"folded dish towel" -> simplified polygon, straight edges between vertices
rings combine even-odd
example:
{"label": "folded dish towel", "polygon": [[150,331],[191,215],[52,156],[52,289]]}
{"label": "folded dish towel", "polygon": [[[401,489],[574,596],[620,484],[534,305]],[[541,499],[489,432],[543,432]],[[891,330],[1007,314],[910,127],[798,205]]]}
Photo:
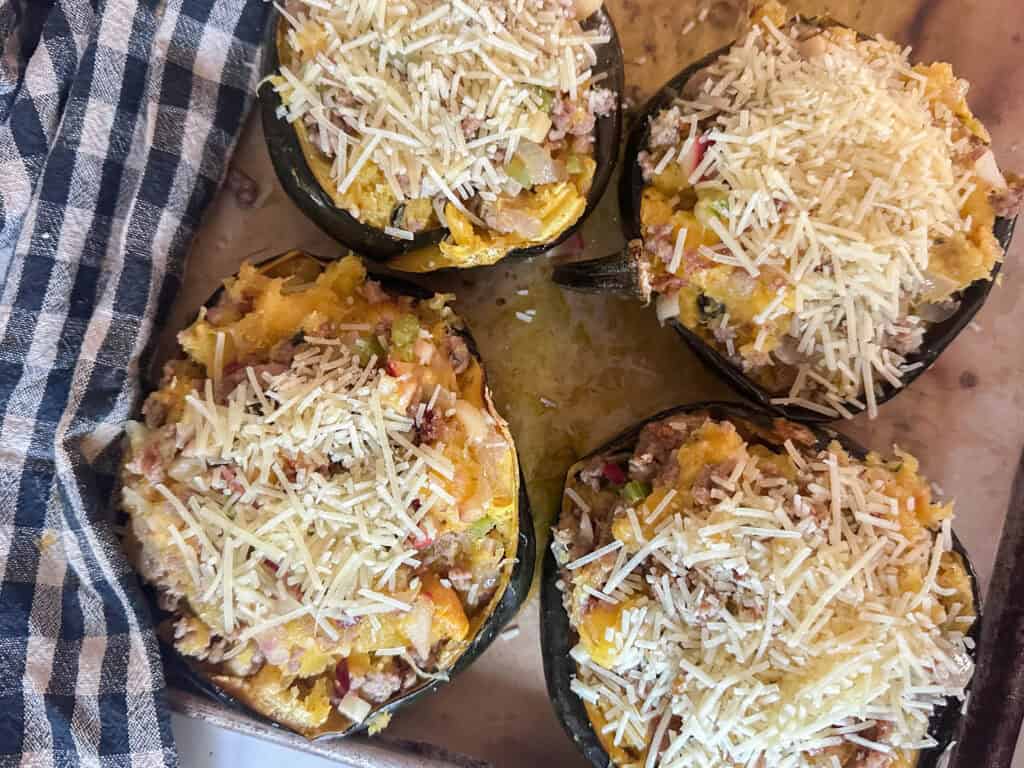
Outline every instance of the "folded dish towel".
{"label": "folded dish towel", "polygon": [[136,581],[119,548],[111,520],[122,423],[139,403],[139,373],[147,362],[152,334],[179,284],[188,244],[222,177],[258,82],[259,42],[269,7],[263,0],[0,0],[0,355],[0,765],[168,766],[177,763],[163,694],[164,684],[152,622]]}

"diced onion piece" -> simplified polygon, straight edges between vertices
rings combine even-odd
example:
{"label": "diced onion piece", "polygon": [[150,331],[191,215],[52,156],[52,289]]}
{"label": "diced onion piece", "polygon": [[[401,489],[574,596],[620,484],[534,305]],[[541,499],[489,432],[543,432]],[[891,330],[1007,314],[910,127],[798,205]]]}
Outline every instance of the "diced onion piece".
{"label": "diced onion piece", "polygon": [[428,599],[420,598],[414,605],[403,621],[403,628],[410,643],[420,658],[425,659],[430,655],[430,633],[433,614],[433,608],[431,603]]}
{"label": "diced onion piece", "polygon": [[551,118],[543,112],[538,111],[531,114],[526,123],[526,132],[523,138],[540,145],[546,138],[552,124]]}
{"label": "diced onion piece", "polygon": [[696,137],[693,141],[689,143],[686,153],[680,159],[680,165],[683,173],[687,178],[694,173],[701,162],[706,151],[707,143],[700,137]]}
{"label": "diced onion piece", "polygon": [[430,364],[435,351],[434,345],[425,339],[416,339],[416,341],[413,346],[413,353],[418,363],[425,366]]}
{"label": "diced onion piece", "polygon": [[1007,185],[1006,181],[997,164],[993,152],[989,149],[984,152],[975,162],[975,169],[979,178],[989,184],[996,189],[1005,189]]}
{"label": "diced onion piece", "polygon": [[464,427],[471,442],[478,442],[486,439],[489,432],[487,425],[480,410],[464,400],[458,400],[455,405],[456,417]]}
{"label": "diced onion piece", "polygon": [[349,691],[338,704],[337,708],[340,713],[356,723],[359,723],[366,719],[372,709],[372,705],[363,700],[354,691]]}
{"label": "diced onion piece", "polygon": [[559,168],[548,151],[538,144],[531,141],[521,141],[518,147],[517,155],[524,164],[525,174],[531,184],[536,185],[550,183],[560,180],[560,175],[564,175],[564,168],[562,174],[559,174]]}
{"label": "diced onion piece", "polygon": [[669,319],[677,317],[679,313],[678,293],[662,294],[657,296],[656,303],[656,312],[659,323],[663,324]]}

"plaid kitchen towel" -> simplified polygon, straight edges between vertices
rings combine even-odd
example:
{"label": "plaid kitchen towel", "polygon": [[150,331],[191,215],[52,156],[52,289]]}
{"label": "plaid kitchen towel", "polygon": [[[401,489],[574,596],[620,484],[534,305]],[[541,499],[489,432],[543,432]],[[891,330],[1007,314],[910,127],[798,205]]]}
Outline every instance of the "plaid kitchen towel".
{"label": "plaid kitchen towel", "polygon": [[0,0],[0,401],[0,765],[166,766],[176,764],[158,651],[150,617],[108,520],[122,424],[139,400],[139,373],[150,339],[178,285],[188,244],[222,177],[258,80],[259,42],[268,7],[262,0]]}

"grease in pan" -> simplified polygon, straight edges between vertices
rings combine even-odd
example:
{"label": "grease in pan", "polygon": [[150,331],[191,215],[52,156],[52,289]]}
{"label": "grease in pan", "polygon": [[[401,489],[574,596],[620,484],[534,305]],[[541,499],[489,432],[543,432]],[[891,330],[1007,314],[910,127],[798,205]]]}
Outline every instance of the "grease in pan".
{"label": "grease in pan", "polygon": [[245,265],[212,306],[178,337],[187,357],[168,363],[161,387],[145,401],[145,424],[130,424],[123,492],[140,573],[159,590],[163,606],[173,614],[173,642],[178,651],[194,659],[202,676],[274,721],[310,736],[364,726],[383,727],[393,706],[416,695],[477,654],[523,598],[531,567],[520,565],[530,546],[521,541],[519,478],[515,449],[504,422],[493,408],[479,361],[444,296],[418,298],[384,290],[353,256],[326,266],[295,251],[261,268]]}
{"label": "grease in pan", "polygon": [[[964,98],[967,84],[955,78],[948,64],[911,65],[897,45],[881,39],[861,39],[851,30],[827,21],[786,20],[783,7],[771,3],[756,13],[752,30],[732,46],[687,69],[647,107],[631,135],[622,198],[634,245],[628,257],[611,266],[636,272],[632,283],[645,299],[656,295],[659,317],[670,320],[749,395],[797,415],[836,418],[876,407],[929,365],[982,302],[1000,265],[1021,190],[1017,179],[1005,180],[995,163],[986,130],[971,113]],[[586,284],[586,263],[563,269],[561,280]]]}
{"label": "grease in pan", "polygon": [[[292,174],[312,175],[322,193],[306,211],[351,247],[375,257],[395,257],[391,266],[412,271],[493,263],[511,252],[550,247],[578,224],[604,188],[617,155],[622,60],[610,21],[595,3],[567,4],[544,0],[523,3],[477,0],[451,5],[425,0],[389,0],[371,5],[353,0],[328,9],[300,2],[286,3],[276,33],[273,113],[264,120],[278,137],[271,146],[272,155],[282,139],[274,125],[286,120],[301,149],[301,168],[282,168],[283,159],[275,157],[275,165],[293,196]],[[302,205],[308,193],[300,190],[297,199]]]}
{"label": "grease in pan", "polygon": [[969,565],[956,546],[949,526],[952,505],[934,502],[912,456],[902,453],[886,458],[782,420],[772,421],[749,409],[695,406],[652,420],[572,467],[552,549],[560,570],[545,573],[545,614],[556,618],[562,600],[577,641],[568,663],[558,654],[558,622],[546,621],[546,672],[559,713],[595,765],[610,755],[615,765],[731,765],[899,768],[914,765],[921,749],[930,761],[953,730],[947,696],[962,697],[971,676],[976,597]]}

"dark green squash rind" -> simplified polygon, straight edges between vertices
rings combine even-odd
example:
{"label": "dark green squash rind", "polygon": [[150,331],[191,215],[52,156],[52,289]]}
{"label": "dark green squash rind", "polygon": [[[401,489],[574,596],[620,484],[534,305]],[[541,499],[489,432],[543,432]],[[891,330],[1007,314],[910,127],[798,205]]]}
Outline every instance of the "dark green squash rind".
{"label": "dark green squash rind", "polygon": [[636,256],[628,246],[621,251],[601,258],[557,264],[553,269],[552,278],[555,283],[569,287],[578,292],[591,293],[611,293],[644,299],[640,281],[639,272],[636,268]]}
{"label": "dark green squash rind", "polygon": [[[506,624],[514,618],[527,598],[532,583],[536,558],[536,541],[531,509],[524,476],[520,469],[517,508],[518,525],[516,559],[508,582],[497,605],[466,648],[447,672],[449,680],[472,664],[491,644]],[[199,664],[183,656],[171,645],[161,640],[159,645],[166,679],[170,685],[185,691],[206,697],[234,711],[239,712],[264,724],[287,731],[293,730],[255,710],[222,689],[212,681]],[[390,714],[435,691],[447,681],[430,679],[412,690],[373,709],[368,718],[341,731],[317,734],[311,741],[327,742],[364,732],[374,716],[384,713]],[[370,273],[370,277],[380,282],[388,292],[405,294],[421,300],[430,299],[434,292],[400,278]],[[173,614],[159,608],[156,589],[146,583],[143,588],[157,621],[173,618]],[[476,342],[466,328],[456,329],[466,342],[471,354],[482,363]],[[216,303],[224,289],[222,284],[204,304],[208,307]],[[331,260],[305,254],[325,265]],[[258,263],[269,263],[280,257],[273,256]]]}
{"label": "dark green squash rind", "polygon": [[[571,679],[576,672],[576,664],[568,654],[577,641],[577,635],[571,627],[562,602],[562,593],[556,584],[562,576],[549,546],[543,560],[541,579],[541,643],[546,684],[555,713],[566,733],[595,768],[608,768],[614,765],[594,732],[582,701],[570,688]],[[603,454],[632,450],[644,425],[678,414],[706,411],[715,419],[739,419],[769,427],[776,413],[748,404],[713,401],[680,406],[660,412],[634,425],[583,457],[579,461]],[[929,732],[939,745],[921,751],[915,768],[936,768],[940,759],[951,743],[962,715],[961,702],[952,698],[930,719]],[[976,645],[981,635],[982,607],[980,588],[976,572],[960,540],[953,534],[953,550],[961,556],[971,584],[976,620],[967,634]],[[868,451],[851,439],[825,426],[807,425],[818,439],[818,445],[822,446],[835,439],[853,456],[863,460]]]}
{"label": "dark green squash rind", "polygon": [[[668,107],[692,76],[730,48],[731,44],[712,52],[684,68],[664,85],[631,119],[624,154],[625,167],[620,177],[619,196],[623,233],[627,241],[641,239],[641,203],[644,181],[637,155],[647,146],[651,121],[664,108]],[[985,302],[1001,269],[1001,263],[997,262],[990,279],[976,281],[959,293],[960,304],[956,312],[946,320],[928,325],[920,350],[907,356],[907,364],[922,364],[902,377],[903,387],[895,388],[887,381],[880,382],[882,394],[875,399],[880,406],[904,390],[935,363],[940,355],[969,324]],[[672,318],[669,323],[696,355],[737,393],[782,416],[805,423],[828,423],[837,419],[801,407],[774,404],[770,401],[783,395],[770,393],[745,374],[712,345],[677,320]],[[609,274],[608,264],[611,257],[567,264],[557,269],[553,279],[561,285],[586,292],[637,293],[629,287],[639,284],[636,264],[623,259],[618,263],[624,271],[632,271],[632,275]],[[997,217],[992,231],[1005,254],[1009,249],[1017,219]],[[835,21],[824,19],[804,20],[821,24]],[[589,264],[593,264],[593,274],[588,274]]]}
{"label": "dark green squash rind", "polygon": [[[385,262],[406,252],[440,242],[447,233],[447,229],[439,228],[416,234],[411,241],[393,237],[376,228],[363,223],[346,211],[336,207],[309,167],[294,129],[286,120],[276,117],[282,102],[270,83],[263,83],[259,92],[262,125],[269,154],[279,181],[293,203],[326,233],[356,253],[378,262]],[[612,176],[618,160],[622,130],[622,110],[621,97],[625,82],[623,54],[615,27],[607,11],[603,8],[581,23],[585,29],[607,28],[611,38],[609,42],[596,47],[597,72],[608,72],[602,84],[616,94],[615,108],[609,116],[596,118],[594,156],[597,166],[587,197],[586,207],[578,220],[550,242],[510,251],[506,257],[522,258],[541,254],[557,246],[576,233],[599,203]],[[264,56],[262,74],[265,78],[275,73],[280,65],[277,46],[277,32],[280,14],[275,11],[268,20],[264,34]]]}

